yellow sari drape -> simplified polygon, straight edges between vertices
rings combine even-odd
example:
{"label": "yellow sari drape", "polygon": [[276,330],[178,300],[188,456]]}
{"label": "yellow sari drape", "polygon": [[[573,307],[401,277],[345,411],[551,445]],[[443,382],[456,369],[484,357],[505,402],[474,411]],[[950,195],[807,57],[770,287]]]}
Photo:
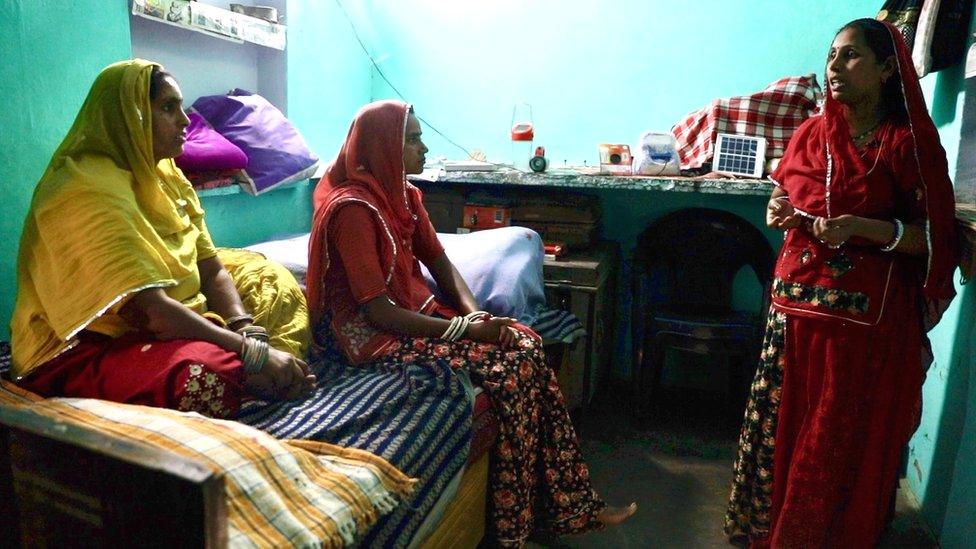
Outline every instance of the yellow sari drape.
{"label": "yellow sari drape", "polygon": [[149,89],[153,63],[137,59],[109,65],[96,79],[76,119],[36,187],[21,238],[17,273],[18,291],[11,325],[14,378],[18,379],[70,347],[77,332],[86,328],[117,336],[130,328],[114,313],[127,296],[148,287],[162,287],[173,298],[202,313],[206,307],[196,262],[217,254],[203,219],[203,211],[196,195],[171,158],[154,163]]}

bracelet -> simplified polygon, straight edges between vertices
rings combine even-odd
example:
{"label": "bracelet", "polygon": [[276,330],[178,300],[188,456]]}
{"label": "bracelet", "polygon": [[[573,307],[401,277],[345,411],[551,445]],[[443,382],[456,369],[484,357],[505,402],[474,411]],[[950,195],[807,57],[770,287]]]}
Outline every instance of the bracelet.
{"label": "bracelet", "polygon": [[490,319],[492,315],[485,311],[477,310],[479,311],[474,311],[464,316],[471,322],[479,322]]}
{"label": "bracelet", "polygon": [[236,315],[232,316],[225,319],[224,320],[225,325],[229,327],[234,324],[243,321],[253,322],[254,318],[251,314],[243,313],[244,314]]}
{"label": "bracelet", "polygon": [[450,341],[456,341],[467,329],[471,321],[465,317],[459,316],[455,316],[450,322],[449,326],[442,335],[441,338]]}
{"label": "bracelet", "polygon": [[268,343],[259,339],[242,334],[242,346],[239,354],[242,361],[244,370],[246,374],[253,374],[261,371],[269,358],[270,350]]}
{"label": "bracelet", "polygon": [[893,222],[895,226],[895,234],[892,240],[888,243],[880,248],[882,251],[889,252],[894,250],[898,245],[904,234],[904,224],[899,219],[895,218]]}
{"label": "bracelet", "polygon": [[270,341],[268,332],[264,327],[254,324],[250,324],[236,330],[238,334],[260,340],[266,342]]}

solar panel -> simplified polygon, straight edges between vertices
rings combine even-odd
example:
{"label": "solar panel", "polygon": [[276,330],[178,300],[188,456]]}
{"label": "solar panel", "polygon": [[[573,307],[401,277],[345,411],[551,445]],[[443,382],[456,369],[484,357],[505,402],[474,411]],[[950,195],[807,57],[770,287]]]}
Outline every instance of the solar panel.
{"label": "solar panel", "polygon": [[716,140],[712,171],[719,174],[758,178],[762,176],[765,158],[766,143],[765,138],[719,133]]}

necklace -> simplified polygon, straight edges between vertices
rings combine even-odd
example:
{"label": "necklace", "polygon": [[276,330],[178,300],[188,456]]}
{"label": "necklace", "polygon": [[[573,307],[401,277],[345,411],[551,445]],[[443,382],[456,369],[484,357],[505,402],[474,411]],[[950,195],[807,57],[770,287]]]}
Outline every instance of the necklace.
{"label": "necklace", "polygon": [[875,131],[880,124],[880,121],[876,121],[870,128],[863,132],[852,138],[855,144],[859,144]]}

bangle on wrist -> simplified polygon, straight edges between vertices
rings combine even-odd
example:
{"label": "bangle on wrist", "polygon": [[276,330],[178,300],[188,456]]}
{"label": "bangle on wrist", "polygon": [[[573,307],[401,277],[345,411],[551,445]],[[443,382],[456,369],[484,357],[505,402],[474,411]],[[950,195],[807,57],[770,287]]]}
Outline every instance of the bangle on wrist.
{"label": "bangle on wrist", "polygon": [[235,332],[244,336],[258,339],[267,342],[269,341],[269,335],[266,329],[260,325],[250,324],[235,330]]}
{"label": "bangle on wrist", "polygon": [[896,218],[893,220],[895,231],[892,240],[880,248],[882,251],[889,252],[893,251],[898,245],[904,234],[904,226],[903,222]]}
{"label": "bangle on wrist", "polygon": [[252,323],[253,323],[254,319],[253,315],[246,313],[232,316],[224,319],[225,326],[229,327],[240,322],[246,321]]}
{"label": "bangle on wrist", "polygon": [[450,341],[455,341],[461,337],[466,331],[471,321],[462,316],[456,316],[452,318],[448,327],[440,338]]}
{"label": "bangle on wrist", "polygon": [[260,372],[268,360],[270,353],[270,348],[267,342],[242,333],[242,345],[240,355],[245,374],[252,374]]}
{"label": "bangle on wrist", "polygon": [[490,319],[492,315],[486,311],[478,310],[467,314],[464,318],[465,318],[471,322],[478,322]]}

